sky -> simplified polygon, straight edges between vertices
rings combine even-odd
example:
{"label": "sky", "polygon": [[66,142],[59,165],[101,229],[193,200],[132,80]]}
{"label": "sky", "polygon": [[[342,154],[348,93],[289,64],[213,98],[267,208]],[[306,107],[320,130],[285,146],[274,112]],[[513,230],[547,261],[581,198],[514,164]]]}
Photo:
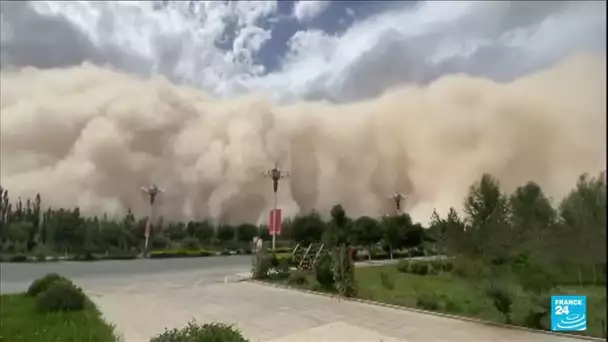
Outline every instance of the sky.
{"label": "sky", "polygon": [[230,219],[239,222],[264,222],[273,202],[271,188],[261,174],[278,162],[292,173],[279,192],[279,205],[290,215],[315,209],[323,212],[338,202],[355,215],[375,215],[392,211],[388,195],[396,191],[408,193],[405,209],[421,222],[428,219],[434,208],[446,213],[450,205],[459,208],[469,186],[487,172],[495,176],[507,192],[533,179],[556,200],[566,195],[581,172],[595,173],[606,166],[606,2],[576,1],[485,1],[354,2],[342,1],[234,1],[158,2],[138,1],[57,1],[5,2],[1,2],[0,63],[1,70],[0,179],[13,196],[32,197],[40,191],[44,202],[55,207],[79,206],[83,213],[124,213],[130,206],[138,216],[148,211],[139,187],[154,182],[167,189],[158,205],[166,217]]}
{"label": "sky", "polygon": [[606,2],[550,2],[491,2],[443,1],[439,2],[287,1],[231,2],[213,1],[137,1],[103,2],[80,1],[68,2],[2,2],[2,68],[30,66],[44,68],[74,65],[87,61],[147,76],[161,73],[175,83],[194,85],[224,98],[254,91],[265,91],[279,101],[314,100],[345,102],[376,96],[392,86],[405,83],[427,83],[445,74],[463,73],[484,76],[500,81],[507,81],[521,75],[545,68],[573,53],[591,51],[606,54]]}

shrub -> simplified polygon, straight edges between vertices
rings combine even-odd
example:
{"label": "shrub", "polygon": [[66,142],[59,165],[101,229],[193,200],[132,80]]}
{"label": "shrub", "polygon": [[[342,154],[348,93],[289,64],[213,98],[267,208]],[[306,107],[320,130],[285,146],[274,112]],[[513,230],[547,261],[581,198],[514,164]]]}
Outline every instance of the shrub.
{"label": "shrub", "polygon": [[389,274],[385,272],[382,272],[380,273],[381,283],[383,287],[384,288],[388,290],[393,290],[394,288],[394,281],[392,277]]}
{"label": "shrub", "polygon": [[67,280],[57,280],[52,282],[46,291],[40,293],[37,297],[37,307],[42,312],[73,311],[83,310],[85,306],[86,298],[84,291],[69,281]]}
{"label": "shrub", "polygon": [[165,332],[154,337],[149,341],[152,342],[219,342],[248,342],[234,326],[221,323],[213,323],[198,325],[193,322],[189,322],[186,327],[179,329],[165,330]]}
{"label": "shrub", "polygon": [[438,309],[439,305],[439,301],[436,296],[427,294],[422,294],[418,296],[416,304],[418,308],[422,308],[421,309],[433,311]]}
{"label": "shrub", "polygon": [[149,253],[148,258],[176,258],[197,257],[203,257],[215,255],[216,254],[212,252],[207,250],[187,251],[189,250],[172,250],[168,251],[153,251]]}
{"label": "shrub", "polygon": [[282,258],[284,259],[278,259],[278,264],[273,269],[273,277],[279,279],[285,279],[289,277],[290,273],[290,260],[288,259]]}
{"label": "shrub", "polygon": [[99,260],[99,258],[95,256],[92,252],[88,251],[87,251],[82,254],[75,255],[72,259],[74,261],[94,261]]}
{"label": "shrub", "polygon": [[317,262],[315,269],[315,277],[321,288],[325,290],[329,290],[334,288],[335,282],[334,276],[332,268],[332,260],[331,256],[327,253],[321,253]]}
{"label": "shrub", "polygon": [[220,253],[220,255],[227,256],[231,255],[231,252],[227,249],[223,249]]}
{"label": "shrub", "polygon": [[430,266],[428,263],[424,262],[412,262],[410,266],[410,272],[414,274],[423,276],[429,274],[430,272]]}
{"label": "shrub", "polygon": [[487,296],[491,299],[495,307],[504,317],[507,324],[511,323],[511,319],[510,316],[513,303],[513,297],[511,293],[504,287],[490,284],[486,287],[485,292]]}
{"label": "shrub", "polygon": [[530,328],[537,329],[548,329],[548,319],[550,312],[550,295],[546,294],[533,294],[533,296],[531,299],[531,306],[523,320],[523,325]]}
{"label": "shrub", "polygon": [[11,262],[27,262],[28,260],[27,256],[24,254],[18,254],[8,257],[8,261]]}
{"label": "shrub", "polygon": [[293,250],[293,248],[289,247],[278,247],[274,249],[271,248],[267,249],[267,252],[276,254],[287,253],[292,254]]}
{"label": "shrub", "polygon": [[200,244],[199,240],[193,237],[185,237],[181,242],[182,247],[187,250],[191,251],[195,251],[200,249]]}
{"label": "shrub", "polygon": [[69,281],[68,279],[56,273],[50,273],[42,277],[33,281],[28,288],[26,292],[27,296],[36,296],[41,293],[45,291],[49,288],[51,284],[57,281]]}
{"label": "shrub", "polygon": [[33,252],[34,252],[34,256],[37,262],[38,261],[46,261],[47,256],[51,253],[50,249],[45,246],[41,244],[36,246]]}
{"label": "shrub", "polygon": [[463,310],[462,306],[458,303],[450,299],[448,299],[446,300],[445,311],[446,311],[450,313],[461,313]]}
{"label": "shrub", "polygon": [[397,269],[398,271],[403,273],[407,273],[410,271],[410,267],[411,263],[408,261],[404,260],[400,260],[397,264]]}
{"label": "shrub", "polygon": [[287,279],[287,283],[291,285],[296,285],[300,286],[308,284],[308,280],[304,272],[299,271],[295,271],[290,273],[288,278]]}
{"label": "shrub", "polygon": [[138,257],[137,253],[125,252],[120,253],[112,254],[100,256],[99,259],[104,260],[132,260],[137,258]]}
{"label": "shrub", "polygon": [[485,274],[487,270],[482,262],[478,260],[474,260],[466,258],[458,258],[452,262],[453,267],[452,272],[456,275],[463,278],[479,279],[481,277]]}

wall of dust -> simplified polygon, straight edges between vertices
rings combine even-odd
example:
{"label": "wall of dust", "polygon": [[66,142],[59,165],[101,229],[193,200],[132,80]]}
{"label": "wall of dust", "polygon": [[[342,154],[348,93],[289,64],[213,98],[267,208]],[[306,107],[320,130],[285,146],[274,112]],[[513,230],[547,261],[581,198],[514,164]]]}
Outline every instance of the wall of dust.
{"label": "wall of dust", "polygon": [[443,213],[450,206],[460,207],[469,186],[485,172],[495,175],[507,191],[530,180],[538,181],[548,194],[558,199],[572,188],[579,174],[606,169],[606,57],[576,55],[551,68],[505,83],[461,75],[444,76],[424,87],[412,86],[395,88],[374,99],[344,104],[305,102],[279,106],[259,93],[223,101],[192,87],[177,86],[161,78],[145,79],[87,64],[71,68],[39,70],[32,68],[1,72],[1,185],[8,188],[13,199],[41,194],[45,206],[79,206],[84,213],[123,214],[129,206],[138,214],[146,214],[146,201],[139,188],[153,181],[167,190],[158,203],[159,213],[169,218],[211,218],[234,222],[265,220],[272,203],[272,186],[261,174],[278,161],[292,176],[280,185],[279,204],[290,214],[313,209],[324,211],[341,202],[351,215],[391,212],[393,203],[386,197],[396,190],[410,194],[405,207],[416,220],[427,221],[434,207]]}

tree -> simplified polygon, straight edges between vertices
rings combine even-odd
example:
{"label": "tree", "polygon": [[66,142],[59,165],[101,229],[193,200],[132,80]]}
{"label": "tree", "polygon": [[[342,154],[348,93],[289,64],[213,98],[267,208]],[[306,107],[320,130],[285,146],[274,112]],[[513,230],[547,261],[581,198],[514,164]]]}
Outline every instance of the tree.
{"label": "tree", "polygon": [[194,235],[199,241],[203,242],[207,242],[211,240],[214,236],[214,229],[212,225],[207,221],[202,221],[204,222],[197,222],[195,226]]}
{"label": "tree", "polygon": [[574,254],[573,257],[577,258],[579,284],[583,279],[581,265],[591,265],[594,281],[598,281],[597,265],[601,265],[605,270],[606,258],[606,175],[604,171],[597,177],[590,178],[586,173],[580,177],[574,190],[560,203],[560,214],[562,221],[562,233],[569,246],[579,246],[585,249]]}
{"label": "tree", "polygon": [[223,225],[218,228],[217,238],[223,243],[234,239],[235,235],[235,231],[233,227],[228,225]]}
{"label": "tree", "polygon": [[463,238],[470,239],[462,244],[471,249],[466,251],[469,256],[482,258],[486,262],[492,264],[504,264],[509,258],[512,244],[510,230],[510,226],[508,220],[508,202],[506,197],[502,193],[498,181],[489,175],[484,174],[481,180],[470,187],[468,195],[465,202],[465,211],[467,215],[467,225]]}
{"label": "tree", "polygon": [[294,218],[291,223],[291,236],[294,241],[304,246],[321,241],[322,236],[325,229],[325,223],[318,213],[312,212],[307,215],[299,215]]}
{"label": "tree", "polygon": [[396,249],[401,248],[403,245],[405,233],[408,228],[412,226],[412,221],[409,215],[404,213],[396,216],[384,216],[381,222],[382,226],[383,237],[384,243],[388,245],[390,255],[392,260],[393,256],[393,250]]}
{"label": "tree", "polygon": [[366,216],[362,216],[357,219],[354,223],[354,239],[356,243],[368,247],[368,257],[371,261],[372,245],[380,241],[382,237],[382,232],[379,223],[374,219],[370,217]]}
{"label": "tree", "polygon": [[255,225],[251,224],[242,224],[237,227],[237,237],[240,242],[251,242],[253,238],[257,235],[257,228]]}

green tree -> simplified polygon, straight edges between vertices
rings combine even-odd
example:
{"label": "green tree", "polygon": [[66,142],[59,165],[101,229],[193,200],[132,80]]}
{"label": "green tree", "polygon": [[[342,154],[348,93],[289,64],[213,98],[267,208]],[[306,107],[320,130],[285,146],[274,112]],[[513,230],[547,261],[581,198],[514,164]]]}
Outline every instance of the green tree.
{"label": "green tree", "polygon": [[563,222],[562,227],[562,241],[570,246],[579,246],[584,249],[576,253],[572,253],[577,263],[579,284],[583,281],[583,271],[581,265],[590,265],[592,270],[594,282],[599,282],[598,266],[602,266],[605,271],[606,259],[606,175],[604,171],[597,177],[590,177],[585,174],[580,177],[574,190],[560,203],[560,215]]}
{"label": "green tree", "polygon": [[218,228],[217,236],[220,241],[220,242],[225,243],[228,241],[233,240],[235,237],[235,228],[229,225],[223,225]]}
{"label": "green tree", "polygon": [[195,226],[194,235],[199,241],[204,242],[209,242],[214,236],[214,229],[212,225],[207,221],[202,221],[204,222],[197,222]]}
{"label": "green tree", "polygon": [[297,215],[291,222],[291,235],[293,240],[298,243],[305,246],[313,243],[317,243],[321,240],[325,227],[325,223],[318,213],[312,212],[307,215]]}
{"label": "green tree", "polygon": [[403,239],[405,231],[408,227],[412,225],[411,218],[408,214],[402,214],[397,216],[384,216],[381,221],[383,239],[388,248],[391,259],[393,259],[393,251],[402,247]]}
{"label": "green tree", "polygon": [[237,237],[240,242],[247,242],[247,243],[251,242],[253,238],[257,235],[257,228],[255,225],[251,224],[242,224],[237,227]]}
{"label": "green tree", "polygon": [[368,251],[368,257],[371,261],[372,245],[378,243],[382,238],[382,231],[378,221],[368,216],[362,216],[357,219],[354,223],[354,240],[356,243],[367,247]]}

